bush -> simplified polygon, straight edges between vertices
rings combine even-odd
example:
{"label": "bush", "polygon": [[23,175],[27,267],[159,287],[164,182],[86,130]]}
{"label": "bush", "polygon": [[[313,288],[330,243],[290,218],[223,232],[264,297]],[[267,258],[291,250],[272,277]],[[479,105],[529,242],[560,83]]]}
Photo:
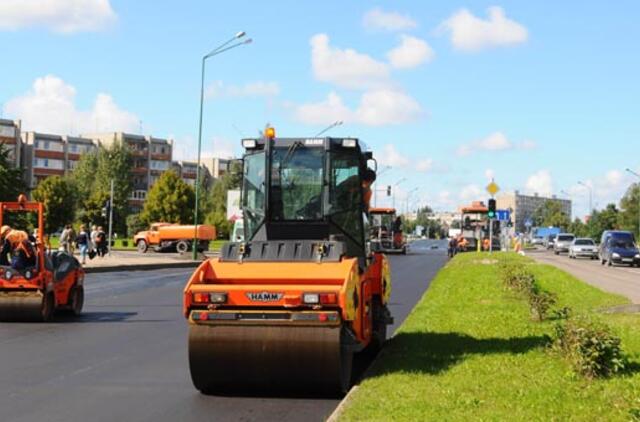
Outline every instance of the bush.
{"label": "bush", "polygon": [[535,284],[535,276],[521,263],[510,261],[502,261],[499,266],[501,279],[507,288],[526,294],[532,289]]}
{"label": "bush", "polygon": [[557,300],[557,296],[555,294],[539,289],[534,283],[534,287],[529,291],[528,298],[533,319],[537,321],[542,321],[545,319],[550,308],[556,304]]}
{"label": "bush", "polygon": [[627,359],[622,350],[620,338],[611,333],[610,328],[603,324],[583,317],[584,318],[569,319],[560,324],[556,325],[554,348],[565,355],[577,372],[589,378],[607,377],[620,372],[625,369]]}

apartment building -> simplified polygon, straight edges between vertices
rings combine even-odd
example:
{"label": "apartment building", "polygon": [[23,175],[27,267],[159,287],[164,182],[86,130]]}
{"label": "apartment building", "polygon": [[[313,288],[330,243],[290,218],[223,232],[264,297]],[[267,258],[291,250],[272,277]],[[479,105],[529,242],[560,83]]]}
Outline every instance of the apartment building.
{"label": "apartment building", "polygon": [[205,166],[208,170],[211,177],[217,179],[225,174],[230,171],[233,159],[228,159],[216,157],[211,158],[207,158],[203,160]]}
{"label": "apartment building", "polygon": [[0,143],[3,144],[4,148],[9,150],[9,158],[15,167],[19,167],[21,164],[22,143],[21,138],[21,121],[16,121],[4,119],[0,119]]}
{"label": "apartment building", "polygon": [[499,209],[509,209],[512,211],[511,216],[516,232],[527,232],[527,222],[533,222],[533,217],[537,210],[541,208],[547,201],[555,201],[559,203],[563,212],[571,219],[572,200],[558,198],[554,195],[550,197],[544,197],[537,194],[529,195],[520,194],[518,190],[512,193],[507,193],[500,195],[496,198],[496,204]]}
{"label": "apartment building", "polygon": [[41,181],[52,175],[62,176],[72,171],[76,166],[82,154],[92,151],[97,148],[97,143],[88,138],[55,135],[36,132],[23,132],[22,137],[22,163],[26,183],[32,190]]}

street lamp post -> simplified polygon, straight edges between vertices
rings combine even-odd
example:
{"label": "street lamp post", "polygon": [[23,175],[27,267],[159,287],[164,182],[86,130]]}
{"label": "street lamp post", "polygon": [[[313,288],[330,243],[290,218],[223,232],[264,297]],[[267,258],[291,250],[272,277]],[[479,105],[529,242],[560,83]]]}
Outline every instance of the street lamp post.
{"label": "street lamp post", "polygon": [[409,199],[412,193],[416,192],[416,191],[420,188],[416,187],[407,192],[407,195],[405,199],[405,214],[407,214],[408,216],[409,210]]}
{"label": "street lamp post", "polygon": [[195,196],[194,219],[194,238],[192,246],[193,252],[193,260],[197,260],[198,240],[199,187],[200,183],[201,151],[202,126],[203,118],[204,88],[205,66],[206,60],[209,58],[242,45],[251,43],[252,39],[250,38],[236,43],[229,46],[232,42],[241,38],[247,34],[243,31],[241,31],[231,38],[204,56],[203,56],[201,64],[201,84],[200,107],[199,119],[198,142],[197,164],[196,175]]}
{"label": "street lamp post", "polygon": [[589,190],[589,215],[591,215],[593,211],[593,197],[592,195],[593,191],[592,187],[588,185],[581,181],[578,181],[578,185],[579,184],[585,187]]}
{"label": "street lamp post", "polygon": [[639,179],[638,186],[638,196],[639,200],[638,207],[639,205],[638,214],[639,219],[638,222],[638,235],[637,242],[639,242],[640,244],[640,174],[626,167],[626,171],[635,176]]}
{"label": "street lamp post", "polygon": [[314,137],[318,137],[331,129],[338,126],[342,125],[345,122],[341,121],[335,121],[335,122],[325,128],[314,136]]}
{"label": "street lamp post", "polygon": [[395,188],[401,183],[407,180],[405,177],[404,177],[399,180],[393,185],[392,198],[393,208],[395,208]]}
{"label": "street lamp post", "polygon": [[560,190],[560,194],[566,196],[570,202],[571,204],[571,216],[569,217],[573,218],[573,202],[571,194],[564,190]]}

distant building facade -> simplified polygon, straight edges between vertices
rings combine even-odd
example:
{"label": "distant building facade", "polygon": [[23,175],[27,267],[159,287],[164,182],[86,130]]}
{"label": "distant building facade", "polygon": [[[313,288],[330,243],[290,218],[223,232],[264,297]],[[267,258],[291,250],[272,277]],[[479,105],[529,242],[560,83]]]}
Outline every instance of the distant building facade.
{"label": "distant building facade", "polygon": [[208,158],[204,160],[205,166],[208,170],[211,177],[217,179],[221,177],[230,171],[233,160],[234,159],[226,158],[212,157],[214,158]]}
{"label": "distant building facade", "polygon": [[571,219],[571,213],[572,205],[571,200],[558,198],[554,195],[550,197],[544,197],[537,194],[531,195],[520,194],[518,190],[512,193],[506,193],[498,196],[496,202],[497,208],[511,210],[511,219],[514,225],[515,230],[519,232],[527,232],[527,221],[533,222],[533,218],[537,210],[544,206],[547,201],[554,201],[559,203],[562,211]]}
{"label": "distant building facade", "polygon": [[19,167],[21,164],[22,142],[21,137],[21,121],[16,121],[4,119],[0,119],[0,142],[9,152],[8,157],[15,167]]}

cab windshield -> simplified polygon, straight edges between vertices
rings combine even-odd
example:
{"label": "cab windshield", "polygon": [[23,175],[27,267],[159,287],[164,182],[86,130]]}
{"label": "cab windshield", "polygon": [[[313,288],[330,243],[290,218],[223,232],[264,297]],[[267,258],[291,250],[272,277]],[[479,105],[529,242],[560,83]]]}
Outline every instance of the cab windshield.
{"label": "cab windshield", "polygon": [[272,220],[277,221],[300,220],[322,220],[322,195],[324,168],[324,150],[320,148],[309,148],[300,143],[296,143],[287,148],[272,148],[271,196],[270,200]]}

